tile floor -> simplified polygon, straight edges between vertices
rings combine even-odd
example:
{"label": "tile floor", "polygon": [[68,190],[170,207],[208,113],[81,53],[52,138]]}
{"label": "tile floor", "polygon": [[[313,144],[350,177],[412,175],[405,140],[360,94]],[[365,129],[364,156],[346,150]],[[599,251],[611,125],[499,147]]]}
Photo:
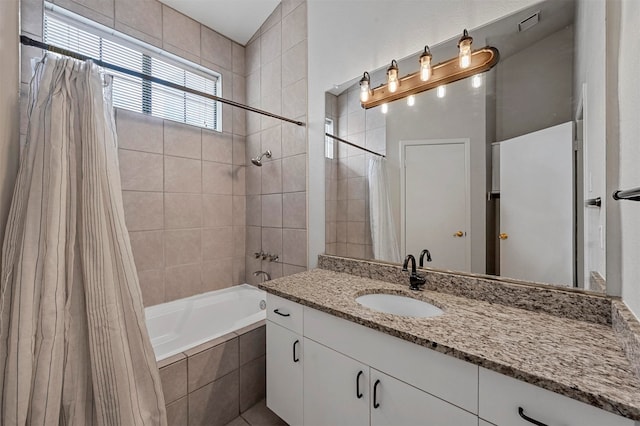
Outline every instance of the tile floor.
{"label": "tile floor", "polygon": [[225,426],[287,426],[287,424],[274,413],[266,407],[266,400],[263,399],[243,413]]}

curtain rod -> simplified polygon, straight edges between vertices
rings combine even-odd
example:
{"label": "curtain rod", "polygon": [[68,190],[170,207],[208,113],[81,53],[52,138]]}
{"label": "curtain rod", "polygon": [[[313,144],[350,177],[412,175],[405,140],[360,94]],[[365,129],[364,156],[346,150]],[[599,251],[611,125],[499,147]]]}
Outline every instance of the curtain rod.
{"label": "curtain rod", "polygon": [[383,158],[386,158],[386,155],[375,152],[363,147],[336,136],[329,133],[325,133],[326,136],[351,146]]}
{"label": "curtain rod", "polygon": [[81,60],[91,60],[98,66],[109,69],[161,85],[209,99],[259,114],[295,124],[304,127],[305,123],[242,104],[234,101],[182,86],[166,80],[151,76],[113,64],[109,63],[62,48],[35,40],[21,34],[20,41],[23,45],[35,47],[48,51]]}

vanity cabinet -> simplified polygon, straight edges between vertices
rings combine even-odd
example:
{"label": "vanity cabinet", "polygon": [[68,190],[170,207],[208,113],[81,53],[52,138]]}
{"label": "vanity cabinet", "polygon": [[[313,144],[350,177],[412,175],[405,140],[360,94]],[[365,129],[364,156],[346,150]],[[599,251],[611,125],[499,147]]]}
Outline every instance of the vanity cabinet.
{"label": "vanity cabinet", "polygon": [[370,375],[368,366],[311,340],[305,338],[304,347],[305,362],[304,367],[304,425],[364,426],[369,424],[369,412],[370,402],[369,379]]}
{"label": "vanity cabinet", "polygon": [[524,415],[550,426],[635,426],[633,421],[558,394],[392,336],[296,303],[267,294],[267,406],[292,426],[323,426],[327,425],[364,426],[408,425],[505,426],[534,424],[519,415],[518,408],[522,407]]}
{"label": "vanity cabinet", "polygon": [[613,414],[589,405],[524,382],[512,378],[484,368],[479,368],[479,417],[497,425],[527,425],[534,424],[523,419],[519,414],[519,408],[523,408],[523,414],[537,421],[550,426],[556,425],[579,426],[634,426],[634,421]]}
{"label": "vanity cabinet", "polygon": [[266,371],[267,389],[267,405],[286,422],[291,425],[303,425],[303,348],[304,344],[302,334],[302,306],[281,298],[272,296],[267,298],[268,308],[266,326],[266,337],[267,341],[266,350],[267,367]]}
{"label": "vanity cabinet", "polygon": [[371,397],[370,426],[413,426],[417,425],[432,426],[448,425],[465,426],[475,426],[479,423],[477,416],[405,383],[387,374],[371,368]]}

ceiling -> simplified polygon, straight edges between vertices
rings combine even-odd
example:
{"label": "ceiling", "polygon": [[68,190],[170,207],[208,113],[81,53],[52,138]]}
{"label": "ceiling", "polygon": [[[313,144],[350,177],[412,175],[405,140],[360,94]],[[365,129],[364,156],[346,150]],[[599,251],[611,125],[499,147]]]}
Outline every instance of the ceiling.
{"label": "ceiling", "polygon": [[201,23],[234,41],[245,46],[247,43],[278,5],[281,0],[159,0],[163,3]]}

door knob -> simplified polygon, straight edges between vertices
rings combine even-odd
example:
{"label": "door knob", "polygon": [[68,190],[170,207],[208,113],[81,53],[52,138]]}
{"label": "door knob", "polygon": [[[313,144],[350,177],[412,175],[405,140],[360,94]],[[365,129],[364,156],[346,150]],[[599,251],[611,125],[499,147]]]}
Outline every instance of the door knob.
{"label": "door knob", "polygon": [[508,239],[508,234],[506,233],[500,233],[498,237],[499,239],[504,240]]}
{"label": "door knob", "polygon": [[458,231],[452,235],[455,237],[460,237],[464,236],[464,232],[462,231]]}

